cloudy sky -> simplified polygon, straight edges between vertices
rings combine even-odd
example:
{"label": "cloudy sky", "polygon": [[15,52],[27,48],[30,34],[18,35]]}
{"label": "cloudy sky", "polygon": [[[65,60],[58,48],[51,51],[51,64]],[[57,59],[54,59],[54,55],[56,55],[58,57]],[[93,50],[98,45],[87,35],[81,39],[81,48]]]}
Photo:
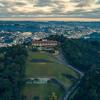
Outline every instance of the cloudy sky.
{"label": "cloudy sky", "polygon": [[22,17],[20,18],[26,17],[24,18],[40,17],[47,17],[51,18],[53,17],[58,18],[56,17],[61,18],[100,18],[100,0],[0,0],[0,17],[3,18],[7,18],[12,17],[17,18]]}

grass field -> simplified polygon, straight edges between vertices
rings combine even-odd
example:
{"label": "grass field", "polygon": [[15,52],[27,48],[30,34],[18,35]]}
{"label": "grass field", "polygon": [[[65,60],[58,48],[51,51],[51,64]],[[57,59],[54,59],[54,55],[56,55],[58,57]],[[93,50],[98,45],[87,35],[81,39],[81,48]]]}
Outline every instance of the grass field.
{"label": "grass field", "polygon": [[30,100],[31,97],[31,99],[32,100],[35,100],[33,99],[32,98],[35,98],[33,97],[37,96],[41,99],[38,100],[48,100],[49,97],[52,96],[53,91],[55,93],[57,97],[62,97],[64,92],[64,91],[60,89],[62,88],[58,88],[60,87],[55,84],[51,83],[48,84],[44,85],[33,85],[35,86],[31,85],[26,85],[23,91],[23,95],[26,95],[27,93],[27,100]]}
{"label": "grass field", "polygon": [[[78,79],[79,78],[79,74],[74,71],[66,66],[62,64],[59,64],[58,60],[52,55],[46,52],[41,51],[35,52],[30,51],[32,50],[28,50],[29,55],[28,58],[26,65],[26,77],[28,78],[32,77],[30,78],[34,77],[32,78],[41,78],[43,77],[54,78],[58,81],[67,89],[71,86],[72,86],[73,82],[74,81],[72,81],[68,78],[67,78],[62,74],[67,74],[72,76],[73,77]],[[51,85],[49,84],[46,85],[26,85],[24,89],[24,95],[27,94],[27,96],[33,95],[36,96],[36,95],[40,97],[40,98],[44,98],[48,95],[54,91],[60,96],[59,94],[62,94],[58,92],[61,92],[59,88],[59,86],[54,86],[54,84]],[[45,59],[49,61],[51,62],[49,62],[38,63],[32,62],[32,59]],[[39,100],[43,100],[45,99],[41,99]]]}

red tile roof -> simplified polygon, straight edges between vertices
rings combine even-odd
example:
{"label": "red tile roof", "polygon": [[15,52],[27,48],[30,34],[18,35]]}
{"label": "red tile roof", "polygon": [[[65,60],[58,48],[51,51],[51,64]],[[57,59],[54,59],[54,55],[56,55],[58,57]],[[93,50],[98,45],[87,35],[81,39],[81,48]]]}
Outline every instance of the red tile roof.
{"label": "red tile roof", "polygon": [[33,45],[46,46],[53,45],[51,46],[57,45],[57,41],[48,40],[46,41],[33,41]]}

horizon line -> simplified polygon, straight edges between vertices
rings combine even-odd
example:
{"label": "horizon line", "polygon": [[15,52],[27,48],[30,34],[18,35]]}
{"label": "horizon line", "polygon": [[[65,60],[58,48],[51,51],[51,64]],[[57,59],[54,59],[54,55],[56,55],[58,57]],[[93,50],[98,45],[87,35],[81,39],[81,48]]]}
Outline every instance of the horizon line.
{"label": "horizon line", "polygon": [[93,21],[93,22],[97,21],[96,22],[98,21],[99,23],[100,19],[100,18],[55,18],[51,17],[53,18],[45,17],[40,18],[36,17],[32,18],[27,18],[23,17],[25,18],[0,18],[0,21],[81,21],[85,22],[83,21],[88,22]]}

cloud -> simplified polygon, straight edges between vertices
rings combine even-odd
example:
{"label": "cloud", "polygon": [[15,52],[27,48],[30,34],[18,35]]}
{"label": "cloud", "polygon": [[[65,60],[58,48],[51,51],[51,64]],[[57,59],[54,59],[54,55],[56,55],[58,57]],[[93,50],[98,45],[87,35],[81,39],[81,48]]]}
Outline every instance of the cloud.
{"label": "cloud", "polygon": [[53,4],[53,0],[35,0],[37,1],[33,1],[35,2],[35,6],[39,7],[37,6],[41,7],[49,5],[47,6],[49,6]]}
{"label": "cloud", "polygon": [[0,3],[0,7],[4,7],[6,6],[2,3]]}
{"label": "cloud", "polygon": [[100,7],[100,0],[0,0],[0,17],[97,17],[95,18],[99,17]]}

